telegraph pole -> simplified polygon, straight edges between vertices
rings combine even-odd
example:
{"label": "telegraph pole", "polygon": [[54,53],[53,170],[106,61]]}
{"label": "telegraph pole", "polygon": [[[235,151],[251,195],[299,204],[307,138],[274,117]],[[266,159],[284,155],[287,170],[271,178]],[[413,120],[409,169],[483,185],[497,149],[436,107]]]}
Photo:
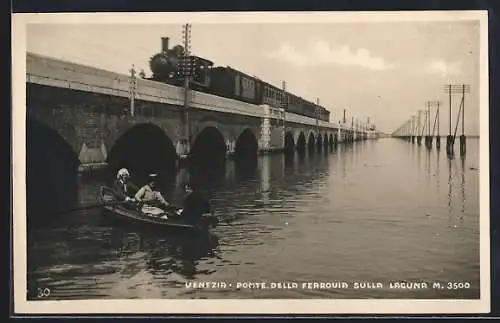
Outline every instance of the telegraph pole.
{"label": "telegraph pole", "polygon": [[460,152],[461,156],[465,156],[466,150],[466,146],[465,127],[464,123],[465,115],[465,91],[466,85],[464,84],[462,84],[462,134],[460,138]]}
{"label": "telegraph pole", "polygon": [[319,121],[320,107],[320,103],[319,98],[316,98],[316,104],[315,111],[316,123],[317,129],[319,132]]}
{"label": "telegraph pole", "polygon": [[437,126],[436,143],[436,147],[439,151],[440,147],[440,101],[437,101],[437,113],[436,111],[437,117]]}
{"label": "telegraph pole", "polygon": [[414,144],[415,142],[415,136],[414,132],[415,126],[415,116],[411,116],[410,123],[411,121],[410,132],[410,142]]}
{"label": "telegraph pole", "polygon": [[421,119],[421,112],[419,109],[418,113],[417,126],[417,143],[420,147],[421,143],[422,137],[420,133]]}
{"label": "telegraph pole", "polygon": [[455,85],[450,84],[445,86],[445,92],[449,94],[449,107],[450,111],[449,113],[450,131],[447,142],[447,152],[449,155],[453,155],[455,136],[456,138],[456,128],[454,134],[452,134],[451,127],[451,120],[452,122],[451,113],[452,108],[451,101],[452,93],[458,93],[462,96],[459,109],[459,113],[457,117],[457,128],[461,111],[462,117],[462,134],[460,137],[460,152],[461,156],[465,156],[466,150],[466,141],[464,125],[464,118],[465,94],[470,92],[470,85],[467,84]]}
{"label": "telegraph pole", "polygon": [[426,111],[427,127],[428,128],[427,135],[425,138],[425,142],[426,146],[428,149],[432,148],[432,141],[431,128],[430,123],[431,125],[430,107],[431,103],[430,101],[426,101],[427,109]]}
{"label": "telegraph pole", "polygon": [[130,115],[133,116],[135,115],[135,101],[137,82],[137,78],[136,73],[135,66],[136,65],[132,64],[132,68],[128,71],[130,71],[130,89],[129,93],[130,103]]}
{"label": "telegraph pole", "polygon": [[282,95],[281,106],[283,110],[282,113],[282,127],[283,125],[282,137],[283,147],[285,148],[286,127],[285,122],[286,124],[286,112],[288,108],[288,97],[286,94],[286,82],[284,79],[282,82]]}
{"label": "telegraph pole", "polygon": [[433,124],[432,131],[431,130],[430,125],[431,119],[431,115],[429,111],[429,117],[428,115],[429,121],[428,125],[429,127],[429,131],[428,131],[430,139],[429,140],[430,143],[429,148],[432,148],[432,142],[436,127],[436,123],[438,123],[438,128],[436,136],[436,148],[439,149],[440,147],[439,126],[439,109],[440,101],[427,101],[429,106],[431,107],[433,106],[437,106],[436,112]]}
{"label": "telegraph pole", "polygon": [[191,25],[188,23],[183,26],[182,36],[183,34],[184,51],[182,59],[183,63],[184,87],[184,108],[182,112],[182,128],[181,141],[182,151],[183,155],[189,153],[190,135],[189,118],[189,90],[191,71],[190,53],[191,41]]}
{"label": "telegraph pole", "polygon": [[354,140],[354,117],[351,117],[351,142],[355,141]]}

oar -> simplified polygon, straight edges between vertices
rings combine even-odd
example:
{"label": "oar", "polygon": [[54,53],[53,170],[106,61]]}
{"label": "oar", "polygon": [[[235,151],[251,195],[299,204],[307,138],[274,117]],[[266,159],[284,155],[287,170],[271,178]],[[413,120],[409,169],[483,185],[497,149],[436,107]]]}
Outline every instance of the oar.
{"label": "oar", "polygon": [[77,211],[85,210],[103,207],[106,206],[110,206],[117,205],[125,203],[125,201],[112,201],[114,202],[101,203],[91,204],[77,207],[69,209],[67,209],[63,211],[58,211],[57,214],[62,214],[69,213]]}

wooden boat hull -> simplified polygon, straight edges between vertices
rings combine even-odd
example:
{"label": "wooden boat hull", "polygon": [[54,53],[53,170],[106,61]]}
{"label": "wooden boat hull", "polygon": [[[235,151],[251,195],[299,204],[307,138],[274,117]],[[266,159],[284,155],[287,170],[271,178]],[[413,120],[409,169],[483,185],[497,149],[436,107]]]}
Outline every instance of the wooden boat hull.
{"label": "wooden boat hull", "polygon": [[102,186],[99,191],[99,199],[104,205],[103,207],[107,214],[120,221],[134,225],[140,225],[162,229],[173,229],[187,231],[207,231],[211,228],[215,227],[218,222],[216,216],[204,215],[195,223],[190,223],[183,220],[182,217],[179,217],[172,212],[166,212],[169,218],[170,219],[164,219],[143,214],[137,210],[126,207],[123,203],[117,203],[112,190],[108,187]]}

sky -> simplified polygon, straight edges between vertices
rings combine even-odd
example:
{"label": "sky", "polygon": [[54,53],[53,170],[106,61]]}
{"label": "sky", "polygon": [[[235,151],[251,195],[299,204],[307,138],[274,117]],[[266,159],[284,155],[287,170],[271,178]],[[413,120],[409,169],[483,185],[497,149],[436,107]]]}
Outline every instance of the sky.
{"label": "sky", "polygon": [[[279,86],[285,79],[288,91],[312,101],[319,99],[320,104],[332,112],[334,123],[342,118],[344,108],[349,121],[351,117],[364,121],[368,118],[383,132],[391,133],[418,111],[426,108],[426,100],[441,100],[440,126],[441,134],[448,134],[449,99],[444,90],[444,84],[470,84],[471,93],[465,97],[465,134],[479,134],[479,44],[480,26],[479,21],[366,22],[341,23],[201,23],[191,22],[191,53],[212,60],[216,66],[229,66]],[[120,73],[128,74],[132,65],[150,75],[148,59],[161,50],[161,37],[170,37],[170,48],[182,42],[182,24],[94,24],[84,23],[62,24],[39,23],[27,25],[27,51]],[[455,129],[461,95],[452,95],[452,124]],[[434,120],[435,107],[431,112]],[[462,131],[459,123],[458,134]]]}

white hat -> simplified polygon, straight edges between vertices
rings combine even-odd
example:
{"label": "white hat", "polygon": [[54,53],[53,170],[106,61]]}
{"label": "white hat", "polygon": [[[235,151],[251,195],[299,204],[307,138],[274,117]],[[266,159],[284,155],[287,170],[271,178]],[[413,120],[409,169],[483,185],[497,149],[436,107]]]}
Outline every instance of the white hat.
{"label": "white hat", "polygon": [[127,169],[125,168],[123,168],[119,170],[117,174],[117,178],[123,177],[126,176],[130,176],[130,175]]}

